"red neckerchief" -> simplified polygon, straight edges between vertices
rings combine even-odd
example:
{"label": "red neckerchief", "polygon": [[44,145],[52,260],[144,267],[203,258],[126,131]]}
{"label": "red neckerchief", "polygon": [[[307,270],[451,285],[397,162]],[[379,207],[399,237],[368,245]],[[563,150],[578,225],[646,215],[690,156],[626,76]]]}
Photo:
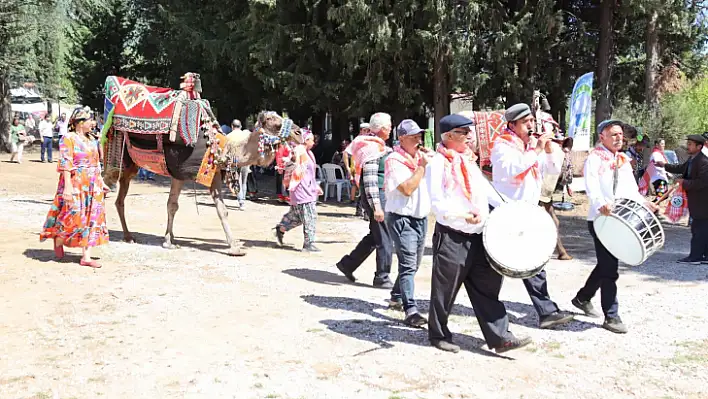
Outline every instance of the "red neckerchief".
{"label": "red neckerchief", "polygon": [[[507,127],[506,126],[503,130],[501,135],[495,140],[502,144],[507,145],[523,153],[534,150],[529,148],[518,135]],[[531,173],[536,181],[540,179],[541,175],[538,160],[534,164],[524,171],[514,177],[515,182],[519,183],[523,182],[527,175]]]}
{"label": "red neckerchief", "polygon": [[445,173],[443,177],[445,190],[448,196],[452,194],[452,190],[455,186],[459,186],[467,199],[471,200],[472,196],[471,171],[472,165],[476,160],[476,156],[467,146],[464,153],[448,149],[440,143],[437,148],[437,152],[444,156],[445,162]]}

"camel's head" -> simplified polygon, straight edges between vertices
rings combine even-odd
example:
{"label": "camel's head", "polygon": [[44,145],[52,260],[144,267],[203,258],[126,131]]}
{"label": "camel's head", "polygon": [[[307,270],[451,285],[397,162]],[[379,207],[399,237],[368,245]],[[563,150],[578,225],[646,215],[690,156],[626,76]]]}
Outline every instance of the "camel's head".
{"label": "camel's head", "polygon": [[304,141],[300,129],[292,120],[283,118],[275,112],[271,111],[261,111],[258,116],[255,132],[262,128],[263,132],[271,136],[278,137],[280,142],[294,142],[301,145]]}

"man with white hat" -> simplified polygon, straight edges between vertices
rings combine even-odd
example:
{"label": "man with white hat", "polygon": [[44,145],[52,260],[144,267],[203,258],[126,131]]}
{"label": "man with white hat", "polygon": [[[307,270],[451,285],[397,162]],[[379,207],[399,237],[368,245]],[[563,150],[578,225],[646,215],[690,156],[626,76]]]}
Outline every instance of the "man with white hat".
{"label": "man with white hat", "polygon": [[419,313],[414,296],[414,278],[423,258],[430,205],[429,193],[424,179],[430,150],[421,147],[423,131],[412,119],[405,119],[399,124],[397,129],[400,145],[395,147],[393,152],[387,159],[385,165],[385,184],[384,188],[386,199],[386,221],[398,259],[398,275],[391,293],[391,306],[405,311],[404,323],[414,327],[423,327],[428,321]]}
{"label": "man with white hat", "polygon": [[[507,125],[502,133],[494,142],[491,157],[494,187],[504,196],[513,201],[522,201],[537,205],[541,197],[543,184],[543,177],[545,173],[560,174],[563,158],[554,154],[554,150],[561,151],[552,141],[553,133],[546,133],[537,137],[533,136],[534,117],[529,106],[525,104],[516,104],[507,109],[504,114]],[[548,292],[546,271],[542,270],[535,276],[522,280],[539,318],[540,328],[548,328],[569,322],[574,318],[571,314],[562,313],[556,303],[551,300]]]}
{"label": "man with white hat", "polygon": [[517,338],[509,330],[509,320],[504,304],[498,299],[503,277],[490,266],[482,239],[483,228],[489,213],[489,201],[495,201],[491,205],[498,205],[498,200],[476,163],[476,157],[468,145],[469,128],[474,122],[462,115],[449,115],[442,118],[439,123],[442,134],[442,141],[426,170],[426,183],[430,192],[431,208],[436,220],[435,232],[433,236],[433,263],[428,330],[429,339],[432,345],[441,350],[456,353],[461,348],[452,342],[452,334],[448,327],[448,319],[460,288],[464,284],[475,314],[488,347],[500,353],[526,346],[533,341],[529,338]]}

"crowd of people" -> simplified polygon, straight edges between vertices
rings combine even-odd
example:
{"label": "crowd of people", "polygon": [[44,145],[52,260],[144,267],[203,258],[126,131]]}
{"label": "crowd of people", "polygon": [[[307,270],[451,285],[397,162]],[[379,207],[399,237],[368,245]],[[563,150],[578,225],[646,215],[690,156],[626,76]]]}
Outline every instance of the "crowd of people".
{"label": "crowd of people", "polygon": [[[393,149],[387,145],[393,127],[390,114],[375,112],[358,136],[336,153],[359,193],[361,210],[368,220],[369,231],[352,250],[337,262],[336,267],[350,282],[356,282],[355,272],[374,251],[376,263],[372,286],[390,290],[389,307],[405,312],[404,323],[415,328],[427,325],[430,344],[444,351],[459,352],[447,323],[460,288],[464,285],[489,348],[499,353],[527,346],[532,339],[512,334],[505,306],[499,297],[503,276],[490,265],[482,235],[486,220],[502,202],[518,201],[546,207],[550,202],[547,175],[566,175],[570,169],[568,153],[573,143],[549,133],[534,131],[534,115],[527,104],[516,104],[505,111],[506,126],[491,148],[491,182],[479,167],[472,119],[455,113],[439,120],[442,140],[433,151],[422,146],[424,130],[408,118],[396,126],[399,143]],[[39,239],[52,241],[57,259],[64,257],[64,247],[82,248],[81,265],[96,268],[102,267],[91,256],[91,247],[108,243],[104,199],[109,189],[101,178],[100,152],[95,119],[89,110],[76,110],[59,142],[59,184]],[[590,152],[584,168],[585,187],[589,202],[588,230],[595,247],[597,265],[572,300],[572,305],[590,317],[604,317],[603,328],[615,333],[628,332],[619,315],[617,285],[619,260],[598,239],[594,221],[601,215],[610,215],[617,198],[628,198],[655,212],[658,207],[656,199],[647,200],[641,192],[637,177],[637,162],[623,151],[626,124],[614,119],[601,122],[597,128],[599,143]],[[305,252],[320,252],[316,244],[317,200],[323,193],[316,176],[315,136],[309,129],[302,129],[303,143],[293,147],[281,146],[276,160],[280,193],[291,207],[274,228],[277,244],[282,245],[286,232],[303,225]],[[688,161],[670,165],[662,154],[663,142],[658,140],[650,162],[650,178],[659,196],[666,184],[665,172],[681,175],[677,182],[686,193],[692,221],[691,252],[681,263],[708,263],[708,155],[703,134],[687,137]],[[544,270],[522,280],[538,316],[540,328],[549,328],[571,322],[574,315],[564,311],[551,299],[549,277]],[[423,258],[430,214],[435,218],[433,237],[433,265],[428,319],[421,314],[415,299],[415,277]],[[239,201],[243,205],[247,191],[249,171],[242,167]],[[600,291],[601,313],[592,306],[592,298]],[[392,280],[393,254],[397,254],[397,277]],[[232,121],[231,129],[242,129],[239,120]],[[559,258],[566,254],[559,240]]]}

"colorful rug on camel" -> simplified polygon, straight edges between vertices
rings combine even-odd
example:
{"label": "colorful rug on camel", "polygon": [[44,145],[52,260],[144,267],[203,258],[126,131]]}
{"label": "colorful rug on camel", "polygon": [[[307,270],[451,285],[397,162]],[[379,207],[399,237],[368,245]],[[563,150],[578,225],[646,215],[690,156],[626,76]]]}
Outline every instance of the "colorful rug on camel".
{"label": "colorful rug on camel", "polygon": [[113,109],[113,124],[116,129],[141,134],[163,134],[168,130],[177,99],[183,91],[149,86],[117,76],[110,76],[106,79],[105,86],[106,107],[104,118]]}

